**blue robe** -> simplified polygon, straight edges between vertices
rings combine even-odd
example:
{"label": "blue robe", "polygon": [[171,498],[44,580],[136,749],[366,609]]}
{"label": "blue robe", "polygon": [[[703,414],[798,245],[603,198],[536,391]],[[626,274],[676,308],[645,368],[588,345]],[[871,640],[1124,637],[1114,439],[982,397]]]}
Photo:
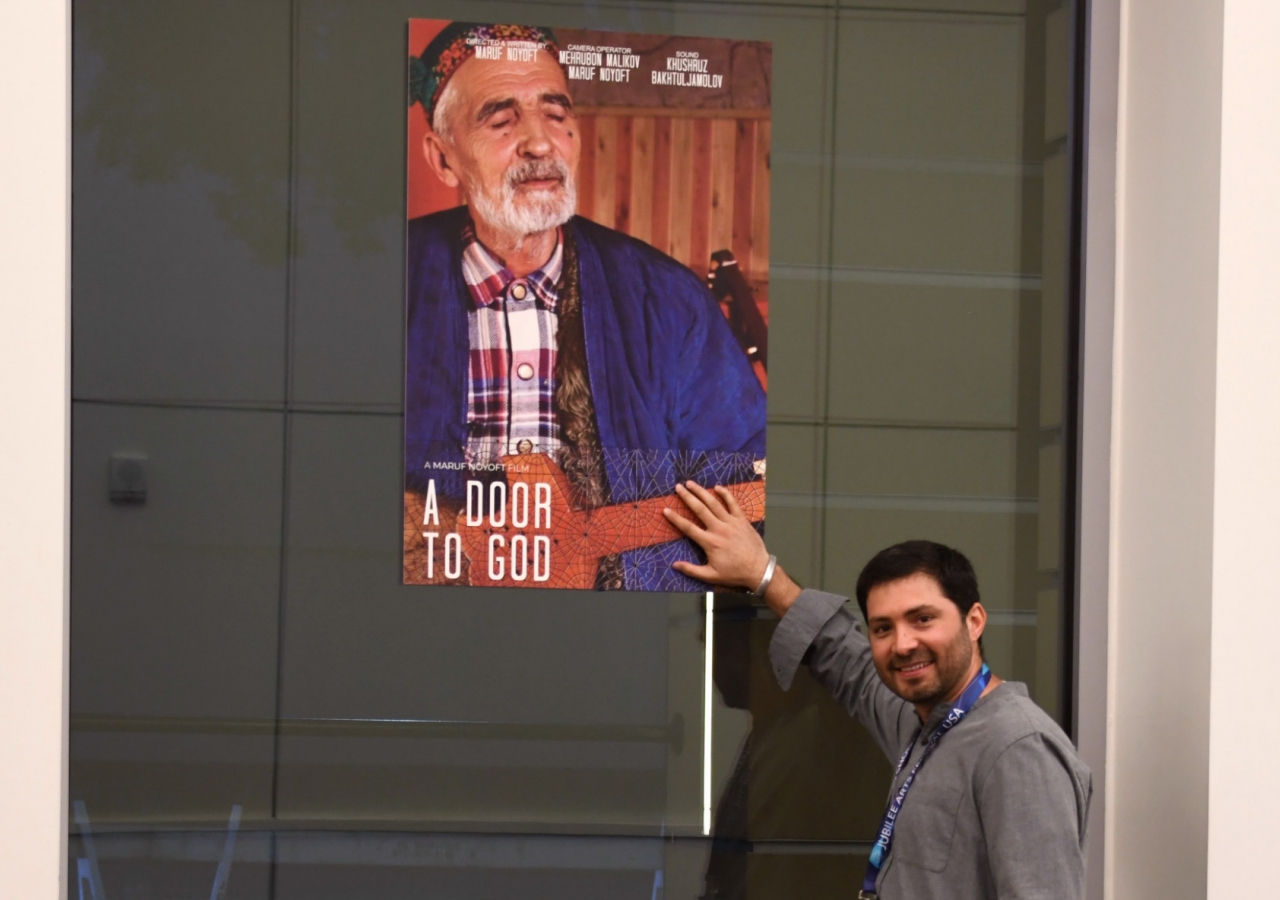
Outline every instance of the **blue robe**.
{"label": "blue robe", "polygon": [[[688,268],[643,242],[576,216],[566,226],[577,248],[588,374],[611,499],[615,503],[670,494],[676,483],[690,478],[705,485],[754,480],[754,463],[765,456],[765,394],[710,292]],[[425,468],[429,463],[462,464],[467,437],[467,381],[469,376],[468,295],[461,271],[461,233],[468,214],[465,206],[410,221],[408,239],[405,446],[406,487],[421,492],[434,477],[438,494],[461,498],[467,473],[462,469]],[[683,540],[622,553],[626,588],[636,590],[706,590],[706,586],[670,569],[675,559],[699,560],[700,550]]]}

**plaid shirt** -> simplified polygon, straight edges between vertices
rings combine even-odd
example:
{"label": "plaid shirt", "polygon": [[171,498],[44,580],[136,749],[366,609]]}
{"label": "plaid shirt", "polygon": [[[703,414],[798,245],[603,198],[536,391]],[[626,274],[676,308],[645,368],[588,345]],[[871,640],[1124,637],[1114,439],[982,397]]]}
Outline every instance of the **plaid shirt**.
{"label": "plaid shirt", "polygon": [[543,268],[519,280],[477,240],[471,223],[463,231],[462,271],[473,302],[468,314],[469,335],[468,432],[466,458],[469,463],[496,462],[509,453],[553,453],[560,447],[559,426],[553,404],[557,347],[557,287],[563,267],[563,234],[558,231],[555,251]]}

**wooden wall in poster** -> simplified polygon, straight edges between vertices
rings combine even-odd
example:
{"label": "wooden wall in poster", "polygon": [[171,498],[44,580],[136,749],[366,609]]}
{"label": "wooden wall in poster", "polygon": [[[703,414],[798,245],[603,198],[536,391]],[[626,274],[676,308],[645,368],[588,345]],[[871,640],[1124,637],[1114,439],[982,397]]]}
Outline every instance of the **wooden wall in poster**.
{"label": "wooden wall in poster", "polygon": [[749,280],[762,283],[768,278],[769,178],[770,121],[765,110],[716,110],[713,116],[702,110],[662,109],[655,116],[652,110],[579,107],[583,149],[579,170],[579,214],[644,240],[705,276],[712,251],[731,249]]}

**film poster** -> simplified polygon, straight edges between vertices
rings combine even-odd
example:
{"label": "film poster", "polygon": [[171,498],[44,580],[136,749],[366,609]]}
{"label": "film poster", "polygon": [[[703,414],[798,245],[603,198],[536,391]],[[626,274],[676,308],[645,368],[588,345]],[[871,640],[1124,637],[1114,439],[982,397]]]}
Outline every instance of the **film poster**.
{"label": "film poster", "polygon": [[750,519],[763,529],[765,505],[771,48],[768,43],[506,24],[410,20],[408,65],[404,581],[412,584],[698,592],[708,587],[672,568],[677,560],[699,561],[700,551],[664,518],[665,507],[693,518],[673,490],[681,481],[727,486]]}

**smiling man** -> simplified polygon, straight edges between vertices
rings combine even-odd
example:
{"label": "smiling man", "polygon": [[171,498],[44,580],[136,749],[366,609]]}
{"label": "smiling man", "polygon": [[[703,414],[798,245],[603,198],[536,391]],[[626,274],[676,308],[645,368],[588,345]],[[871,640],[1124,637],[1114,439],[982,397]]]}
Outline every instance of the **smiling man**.
{"label": "smiling man", "polygon": [[859,897],[892,900],[1071,900],[1084,897],[1084,844],[1092,779],[1062,728],[1031,701],[1024,685],[996,678],[983,661],[981,641],[987,622],[973,567],[961,552],[930,541],[910,541],[881,550],[863,569],[855,591],[869,630],[865,637],[844,607],[846,597],[800,588],[775,562],[726,489],[707,491],[691,483],[676,491],[698,515],[700,526],[668,512],[669,521],[706,550],[707,564],[676,563],[678,568],[709,583],[753,589],[781,619],[769,648],[777,681],[787,689],[801,663],[863,724],[898,769]]}
{"label": "smiling man", "polygon": [[[410,101],[422,105],[431,127],[422,148],[430,167],[445,184],[459,188],[465,205],[411,221],[408,236],[408,321],[406,399],[406,505],[427,490],[428,477],[445,505],[463,501],[464,481],[501,468],[504,459],[543,453],[565,474],[577,510],[664,496],[683,478],[730,483],[753,481],[764,463],[764,392],[711,294],[692,271],[649,245],[575,215],[581,136],[568,83],[551,32],[527,26],[450,23],[411,64]],[[668,538],[600,560],[595,587],[695,591],[701,587],[671,567],[673,559],[694,560],[696,550],[687,541]]]}

